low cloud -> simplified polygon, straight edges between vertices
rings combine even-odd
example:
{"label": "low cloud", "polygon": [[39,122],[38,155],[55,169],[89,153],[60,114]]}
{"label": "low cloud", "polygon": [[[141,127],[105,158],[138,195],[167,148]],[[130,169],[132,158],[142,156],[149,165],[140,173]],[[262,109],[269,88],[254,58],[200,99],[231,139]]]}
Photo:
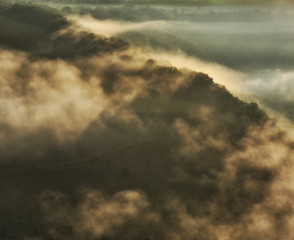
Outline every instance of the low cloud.
{"label": "low cloud", "polygon": [[146,225],[156,225],[160,220],[159,216],[150,209],[150,203],[143,193],[136,191],[125,191],[119,192],[110,197],[106,197],[98,191],[88,190],[84,190],[80,194],[83,200],[76,206],[70,205],[65,195],[57,192],[44,192],[40,198],[41,205],[46,217],[50,235],[56,239],[78,239],[83,238],[92,239],[112,237],[120,237],[126,228],[129,232],[127,235],[132,236],[132,231],[137,231],[135,227]]}
{"label": "low cloud", "polygon": [[[0,122],[1,138],[1,167],[0,176],[5,182],[0,188],[1,195],[0,216],[0,237],[4,239],[120,239],[125,240],[142,238],[147,240],[158,239],[259,239],[265,236],[269,239],[292,238],[293,210],[292,166],[293,142],[257,104],[244,102],[234,96],[223,86],[216,83],[206,74],[163,64],[161,53],[157,55],[158,61],[146,58],[142,53],[121,40],[103,37],[80,29],[74,23],[51,33],[46,41],[46,54],[40,54],[40,48],[17,49],[18,43],[8,46],[3,44],[1,52],[0,103],[2,116]],[[227,68],[219,66],[225,77],[235,74]],[[192,65],[196,62],[186,59]]]}
{"label": "low cloud", "polygon": [[94,19],[90,16],[86,16],[70,15],[69,18],[70,19],[85,28],[97,34],[101,34],[110,37],[108,36],[112,36],[125,32],[130,31],[134,31],[140,29],[148,29],[149,26],[152,26],[160,24],[164,24],[164,22],[162,21],[152,21],[137,23],[108,20],[102,21],[98,21]]}
{"label": "low cloud", "polygon": [[[292,48],[290,37],[293,31],[288,27],[288,23],[293,16],[292,8],[286,9],[282,7],[277,9],[273,7],[264,9],[250,6],[245,12],[244,7],[226,8],[229,14],[228,18],[216,23],[210,20],[225,11],[214,7],[196,10],[211,17],[209,21],[181,21],[181,19],[162,19],[158,21],[145,21],[139,22],[130,21],[96,20],[88,16],[87,17],[75,15],[76,21],[94,33],[114,34],[130,42],[134,45],[142,49],[143,54],[147,54],[162,64],[175,66],[179,68],[186,68],[207,73],[218,83],[226,86],[231,92],[245,100],[252,99],[259,102],[263,108],[268,110],[270,114],[281,122],[293,121],[292,100],[292,85],[291,59],[289,47]],[[242,13],[261,17],[259,19],[251,18],[249,20],[241,19]],[[115,7],[123,11],[129,12],[128,8],[120,7]],[[138,12],[140,8],[134,7],[132,11]],[[162,10],[171,11],[167,8],[158,8]],[[109,12],[109,19],[113,16]],[[287,20],[281,16],[287,16]],[[188,11],[183,8],[183,12]],[[211,12],[215,8],[215,12]],[[110,33],[108,29],[112,29]],[[215,39],[223,39],[218,41]]]}

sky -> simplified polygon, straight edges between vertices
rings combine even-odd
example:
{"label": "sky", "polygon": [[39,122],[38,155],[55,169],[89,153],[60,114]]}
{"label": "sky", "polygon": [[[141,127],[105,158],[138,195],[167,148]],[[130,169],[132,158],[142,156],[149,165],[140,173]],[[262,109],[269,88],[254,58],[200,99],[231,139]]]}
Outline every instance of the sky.
{"label": "sky", "polygon": [[186,5],[184,4],[191,5],[207,5],[214,5],[233,4],[242,4],[240,5],[246,4],[250,4],[248,5],[255,4],[259,5],[278,4],[291,4],[294,2],[291,0],[272,0],[268,1],[262,0],[181,0],[183,1],[177,0],[148,0],[150,1],[142,0],[130,0],[126,2],[138,3],[147,4],[145,3],[163,4],[167,4]]}
{"label": "sky", "polygon": [[288,5],[248,4],[213,4],[201,7],[167,3],[163,5],[118,3],[87,4],[79,2],[30,1],[6,2],[0,3],[0,180],[0,240],[73,240],[77,239],[102,240],[182,240],[226,240],[293,239],[294,209],[293,203],[294,185],[293,95],[293,27],[294,9]]}

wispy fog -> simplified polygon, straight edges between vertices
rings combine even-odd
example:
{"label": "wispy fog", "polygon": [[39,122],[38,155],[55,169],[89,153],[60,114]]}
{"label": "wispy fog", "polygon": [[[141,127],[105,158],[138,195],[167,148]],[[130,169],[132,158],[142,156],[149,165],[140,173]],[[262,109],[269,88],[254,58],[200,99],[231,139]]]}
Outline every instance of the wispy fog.
{"label": "wispy fog", "polygon": [[[191,7],[159,6],[148,7],[122,6],[99,7],[80,10],[77,6],[68,10],[70,17],[88,29],[98,34],[114,35],[125,40],[149,53],[153,56],[165,56],[167,62],[180,67],[186,67],[198,71],[207,72],[218,82],[224,85],[239,96],[252,95],[262,103],[292,120],[294,119],[292,110],[293,102],[290,98],[293,94],[293,80],[292,73],[294,58],[294,11],[293,7],[280,5],[272,6],[226,6]],[[187,64],[187,59],[191,60],[194,64]],[[168,58],[167,55],[174,55]],[[140,15],[141,11],[145,14]]]}

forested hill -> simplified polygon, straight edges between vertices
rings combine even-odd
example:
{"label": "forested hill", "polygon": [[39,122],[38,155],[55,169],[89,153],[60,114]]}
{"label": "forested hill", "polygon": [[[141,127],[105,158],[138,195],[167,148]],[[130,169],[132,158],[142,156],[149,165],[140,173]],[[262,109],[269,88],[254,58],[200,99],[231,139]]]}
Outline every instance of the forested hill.
{"label": "forested hill", "polygon": [[[164,66],[135,52],[129,44],[116,38],[107,38],[79,29],[56,10],[44,7],[18,4],[1,8],[0,42],[1,46],[0,65],[1,78],[0,99],[2,116],[0,122],[0,178],[2,183],[0,187],[0,239],[22,239],[62,240],[71,239],[118,239],[122,240],[145,239],[153,240],[162,239],[219,239],[220,234],[228,234],[235,239],[258,239],[262,232],[250,225],[259,205],[269,215],[276,226],[282,221],[288,219],[287,203],[268,205],[268,199],[275,195],[273,187],[281,165],[273,151],[279,148],[286,149],[282,159],[290,159],[292,146],[270,118],[254,103],[247,103],[234,96],[223,86],[217,84],[206,74]],[[274,236],[288,233],[289,228],[281,226]],[[8,29],[2,22],[12,26]],[[244,229],[235,225],[249,227]]]}

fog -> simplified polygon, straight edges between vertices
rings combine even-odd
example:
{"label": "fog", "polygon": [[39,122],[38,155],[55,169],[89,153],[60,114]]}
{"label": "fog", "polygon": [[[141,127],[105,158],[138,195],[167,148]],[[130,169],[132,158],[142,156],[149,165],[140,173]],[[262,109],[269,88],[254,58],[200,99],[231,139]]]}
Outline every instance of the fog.
{"label": "fog", "polygon": [[[201,7],[157,6],[150,7],[136,6],[123,6],[99,7],[88,9],[83,8],[81,16],[79,8],[72,8],[70,17],[89,30],[99,34],[114,35],[125,40],[149,53],[154,57],[154,53],[163,56],[169,54],[174,56],[167,59],[171,64],[181,67],[185,65],[191,69],[208,73],[218,82],[225,85],[229,89],[241,97],[256,97],[264,106],[280,113],[287,118],[293,120],[293,113],[290,109],[294,106],[291,100],[293,86],[292,67],[294,52],[293,40],[294,34],[293,28],[294,12],[293,7],[281,5],[269,6],[234,6],[227,5],[223,6],[205,6]],[[194,64],[187,64],[186,59],[194,60]],[[182,58],[181,63],[175,63],[175,59]],[[228,76],[227,72],[234,73]]]}
{"label": "fog", "polygon": [[131,240],[135,239],[162,240],[200,239],[207,240],[238,239],[243,240],[274,239],[292,239],[294,218],[293,193],[293,158],[294,142],[292,132],[293,78],[292,60],[293,56],[291,20],[293,16],[292,8],[281,5],[276,6],[195,6],[191,7],[164,5],[151,6],[123,4],[83,4],[71,1],[69,5],[52,1],[34,1],[34,3],[0,4],[0,144],[0,239],[61,240],[71,239]]}

